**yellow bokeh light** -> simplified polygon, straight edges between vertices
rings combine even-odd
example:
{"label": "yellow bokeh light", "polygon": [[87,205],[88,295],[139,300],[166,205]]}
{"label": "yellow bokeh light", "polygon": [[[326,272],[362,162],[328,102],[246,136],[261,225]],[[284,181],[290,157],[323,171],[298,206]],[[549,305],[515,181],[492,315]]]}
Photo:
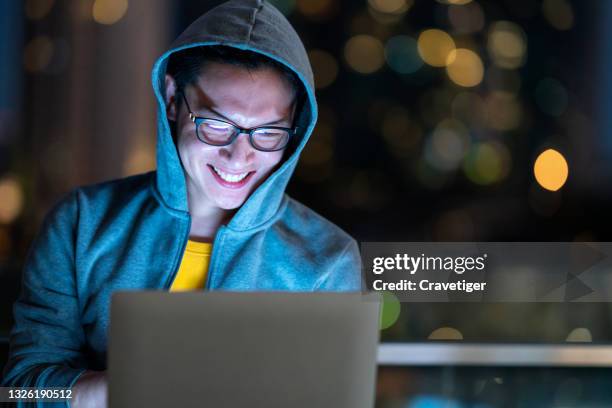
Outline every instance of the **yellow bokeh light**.
{"label": "yellow bokeh light", "polygon": [[14,177],[8,176],[0,180],[0,223],[4,224],[8,224],[15,220],[22,210],[24,198],[22,189],[18,181]]}
{"label": "yellow bokeh light", "polygon": [[482,82],[484,74],[484,68],[481,58],[474,52],[467,49],[455,49],[448,56],[449,63],[446,68],[447,73],[450,79],[456,84],[463,87],[472,87],[476,86]]}
{"label": "yellow bokeh light", "polygon": [[449,327],[442,327],[433,331],[428,337],[429,340],[463,340],[463,336],[461,332],[455,328]]}
{"label": "yellow bokeh light", "polygon": [[109,25],[116,23],[126,14],[128,7],[128,0],[95,0],[93,5],[92,12],[93,20],[100,24]]}
{"label": "yellow bokeh light", "polygon": [[373,73],[382,67],[384,63],[384,47],[381,41],[372,36],[366,35],[358,35],[349,39],[345,46],[344,51],[345,58],[349,66],[357,72],[365,74]]}
{"label": "yellow bokeh light", "polygon": [[446,32],[436,29],[429,29],[424,31],[420,34],[417,42],[418,46],[418,51],[422,59],[431,66],[440,67],[446,66],[449,61],[449,56],[455,49],[455,42]]}
{"label": "yellow bokeh light", "polygon": [[553,149],[548,149],[540,154],[537,158],[534,165],[534,174],[537,181],[543,188],[552,191],[557,191],[564,185],[567,180],[569,172],[568,163],[562,154]]}
{"label": "yellow bokeh light", "polygon": [[524,65],[527,49],[526,36],[523,30],[517,24],[505,21],[501,21],[492,25],[489,34],[487,48],[495,64],[503,68],[514,69]]}
{"label": "yellow bokeh light", "polygon": [[296,6],[299,11],[306,16],[317,19],[322,18],[328,17],[333,14],[335,3],[333,0],[297,0]]}
{"label": "yellow bokeh light", "polygon": [[579,327],[581,328],[576,328],[571,331],[566,338],[566,342],[592,342],[592,336],[591,331],[587,328]]}
{"label": "yellow bokeh light", "polygon": [[413,0],[368,0],[369,5],[375,10],[382,13],[394,14],[401,13],[405,12],[412,4]]}
{"label": "yellow bokeh light", "polygon": [[47,36],[41,35],[31,40],[26,46],[24,50],[24,66],[27,71],[32,72],[38,72],[44,70],[50,64],[54,51],[54,45],[51,39]]}
{"label": "yellow bokeh light", "polygon": [[310,51],[308,54],[313,68],[315,79],[315,85],[317,89],[325,88],[333,83],[337,77],[338,71],[338,64],[334,56],[328,52],[316,49]]}
{"label": "yellow bokeh light", "polygon": [[566,0],[544,0],[542,4],[542,11],[545,18],[553,27],[559,30],[568,30],[572,28],[574,24],[574,13],[571,4]]}

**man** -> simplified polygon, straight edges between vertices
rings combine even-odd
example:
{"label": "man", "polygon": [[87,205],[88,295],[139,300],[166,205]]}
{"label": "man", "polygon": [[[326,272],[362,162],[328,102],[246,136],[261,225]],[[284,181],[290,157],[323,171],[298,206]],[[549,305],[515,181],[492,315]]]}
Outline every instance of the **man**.
{"label": "man", "polygon": [[354,291],[360,289],[359,256],[356,242],[340,229],[283,193],[300,155],[315,125],[317,114],[312,72],[303,44],[284,16],[267,2],[259,0],[232,0],[208,12],[192,24],[154,65],[152,78],[158,107],[157,171],[75,190],[49,214],[25,264],[22,293],[14,308],[15,325],[11,335],[11,350],[3,382],[11,386],[75,387],[74,406],[105,406],[105,370],[110,297],[116,290],[165,289],[331,291]]}

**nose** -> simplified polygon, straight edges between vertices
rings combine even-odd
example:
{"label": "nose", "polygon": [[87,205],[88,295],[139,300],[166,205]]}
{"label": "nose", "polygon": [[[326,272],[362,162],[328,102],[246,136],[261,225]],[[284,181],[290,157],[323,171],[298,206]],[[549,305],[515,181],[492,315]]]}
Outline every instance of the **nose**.
{"label": "nose", "polygon": [[249,141],[249,133],[240,133],[231,145],[225,146],[220,149],[220,154],[227,160],[238,168],[242,166],[250,164],[253,160],[255,153],[255,149],[251,145]]}

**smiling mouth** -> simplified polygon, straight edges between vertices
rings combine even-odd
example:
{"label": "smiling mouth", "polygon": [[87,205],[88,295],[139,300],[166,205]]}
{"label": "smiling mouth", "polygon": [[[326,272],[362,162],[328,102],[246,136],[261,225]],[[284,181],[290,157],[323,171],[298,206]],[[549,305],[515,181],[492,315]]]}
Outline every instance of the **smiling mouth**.
{"label": "smiling mouth", "polygon": [[245,185],[255,173],[255,171],[234,174],[225,172],[218,168],[212,165],[208,165],[217,182],[223,186],[231,188],[239,188]]}

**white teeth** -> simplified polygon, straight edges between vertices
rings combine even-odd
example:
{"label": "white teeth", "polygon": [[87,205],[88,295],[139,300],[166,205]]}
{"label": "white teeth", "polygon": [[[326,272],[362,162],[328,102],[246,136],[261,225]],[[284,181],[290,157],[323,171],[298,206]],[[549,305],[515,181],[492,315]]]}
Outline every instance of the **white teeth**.
{"label": "white teeth", "polygon": [[225,181],[234,183],[239,182],[245,178],[249,173],[248,172],[239,174],[232,174],[226,173],[217,168],[213,166],[212,166],[217,175],[218,175]]}

